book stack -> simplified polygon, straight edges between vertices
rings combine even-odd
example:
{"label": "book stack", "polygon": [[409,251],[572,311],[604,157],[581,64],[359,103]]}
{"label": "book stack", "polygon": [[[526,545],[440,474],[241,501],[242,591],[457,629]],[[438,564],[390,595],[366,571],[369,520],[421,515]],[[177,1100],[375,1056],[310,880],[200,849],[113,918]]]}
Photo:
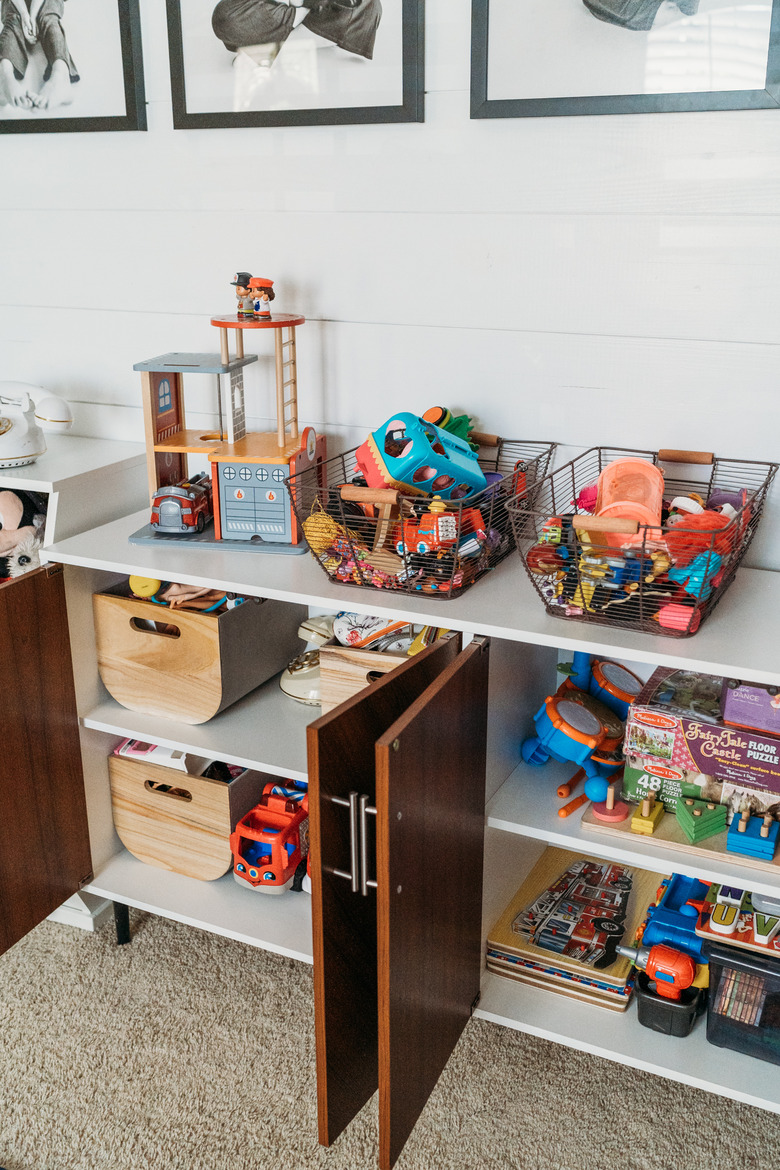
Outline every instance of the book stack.
{"label": "book stack", "polygon": [[630,961],[617,953],[617,945],[631,945],[663,876],[548,846],[487,937],[487,967],[494,973],[619,1012],[627,1009],[633,987],[633,968]]}

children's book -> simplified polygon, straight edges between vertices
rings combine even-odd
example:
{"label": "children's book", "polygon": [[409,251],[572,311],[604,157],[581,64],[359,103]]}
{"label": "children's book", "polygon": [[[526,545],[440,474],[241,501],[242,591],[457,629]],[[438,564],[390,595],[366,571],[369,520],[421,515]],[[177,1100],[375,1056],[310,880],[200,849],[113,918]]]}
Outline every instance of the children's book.
{"label": "children's book", "polygon": [[662,880],[661,875],[548,846],[487,937],[488,951],[529,960],[547,968],[575,974],[613,989],[625,988],[633,972],[630,961],[617,953],[617,945],[633,945],[635,934]]}

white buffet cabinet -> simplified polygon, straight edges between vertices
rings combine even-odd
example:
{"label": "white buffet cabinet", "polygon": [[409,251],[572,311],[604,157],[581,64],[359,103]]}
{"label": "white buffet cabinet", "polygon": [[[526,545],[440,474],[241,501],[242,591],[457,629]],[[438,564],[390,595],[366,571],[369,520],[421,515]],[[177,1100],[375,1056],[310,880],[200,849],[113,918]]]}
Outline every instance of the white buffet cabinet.
{"label": "white buffet cabinet", "polygon": [[[86,888],[93,893],[303,961],[312,962],[311,906],[307,895],[257,896],[237,886],[229,875],[215,882],[199,882],[144,865],[123,850],[113,830],[106,759],[119,737],[130,736],[245,765],[282,777],[306,777],[305,727],[319,712],[284,697],[275,678],[207,723],[195,727],[128,711],[108,696],[98,678],[91,609],[91,593],[130,573],[296,602],[329,612],[343,609],[391,616],[492,637],[483,930],[489,929],[547,843],[662,872],[676,871],[780,896],[780,874],[746,871],[732,855],[701,861],[669,847],[658,849],[641,837],[627,842],[581,830],[579,812],[562,821],[557,815],[555,788],[571,770],[566,764],[531,770],[520,762],[520,745],[542,698],[556,686],[557,649],[582,650],[644,664],[672,666],[766,682],[778,681],[777,646],[780,633],[780,574],[744,568],[707,622],[693,638],[675,639],[551,618],[533,592],[516,555],[461,596],[448,602],[422,595],[404,596],[331,583],[311,556],[269,556],[165,544],[158,547],[130,545],[127,538],[146,521],[143,512],[54,544],[47,555],[65,565],[95,879]],[[780,1113],[780,1079],[774,1066],[707,1044],[703,1019],[685,1040],[659,1035],[639,1025],[633,1004],[623,1016],[484,972],[478,1017]]]}

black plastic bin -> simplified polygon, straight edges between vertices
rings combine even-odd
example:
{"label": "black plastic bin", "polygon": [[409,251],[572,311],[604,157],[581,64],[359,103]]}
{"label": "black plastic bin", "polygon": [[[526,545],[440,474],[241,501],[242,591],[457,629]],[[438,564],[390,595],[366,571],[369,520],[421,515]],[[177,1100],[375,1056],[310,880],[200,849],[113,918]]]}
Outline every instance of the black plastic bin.
{"label": "black plastic bin", "polygon": [[701,1015],[706,1005],[706,988],[689,988],[681,992],[680,1000],[671,1000],[660,996],[651,990],[651,982],[644,971],[638,971],[634,993],[637,1001],[638,1018],[641,1025],[663,1034],[679,1037],[687,1037],[692,1030],[698,1016]]}
{"label": "black plastic bin", "polygon": [[780,956],[740,950],[709,942],[705,948],[710,964],[710,992],[707,1019],[707,1041],[721,1047],[726,1047],[775,1064],[780,1064]]}

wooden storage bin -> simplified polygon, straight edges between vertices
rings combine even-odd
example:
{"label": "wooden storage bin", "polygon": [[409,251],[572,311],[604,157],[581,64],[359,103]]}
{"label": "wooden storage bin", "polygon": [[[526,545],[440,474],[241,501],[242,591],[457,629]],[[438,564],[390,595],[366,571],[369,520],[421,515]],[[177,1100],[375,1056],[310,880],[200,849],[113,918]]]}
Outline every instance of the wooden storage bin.
{"label": "wooden storage bin", "polygon": [[[190,724],[203,723],[281,671],[299,650],[298,627],[307,615],[307,607],[267,599],[251,600],[220,614],[171,609],[128,596],[126,588],[93,595],[93,604],[100,678],[113,698],[129,709],[178,720]],[[148,622],[175,627],[175,635],[146,627]]]}
{"label": "wooden storage bin", "polygon": [[321,646],[319,652],[322,714],[325,714],[369,685],[377,675],[386,673],[409,659],[407,655],[398,653],[378,652],[347,647],[339,644]]}
{"label": "wooden storage bin", "polygon": [[216,880],[230,869],[232,862],[229,838],[238,821],[258,803],[269,777],[257,772],[247,770],[228,784],[177,770],[124,757],[112,756],[108,760],[114,822],[118,836],[129,852],[145,863],[201,880]]}

